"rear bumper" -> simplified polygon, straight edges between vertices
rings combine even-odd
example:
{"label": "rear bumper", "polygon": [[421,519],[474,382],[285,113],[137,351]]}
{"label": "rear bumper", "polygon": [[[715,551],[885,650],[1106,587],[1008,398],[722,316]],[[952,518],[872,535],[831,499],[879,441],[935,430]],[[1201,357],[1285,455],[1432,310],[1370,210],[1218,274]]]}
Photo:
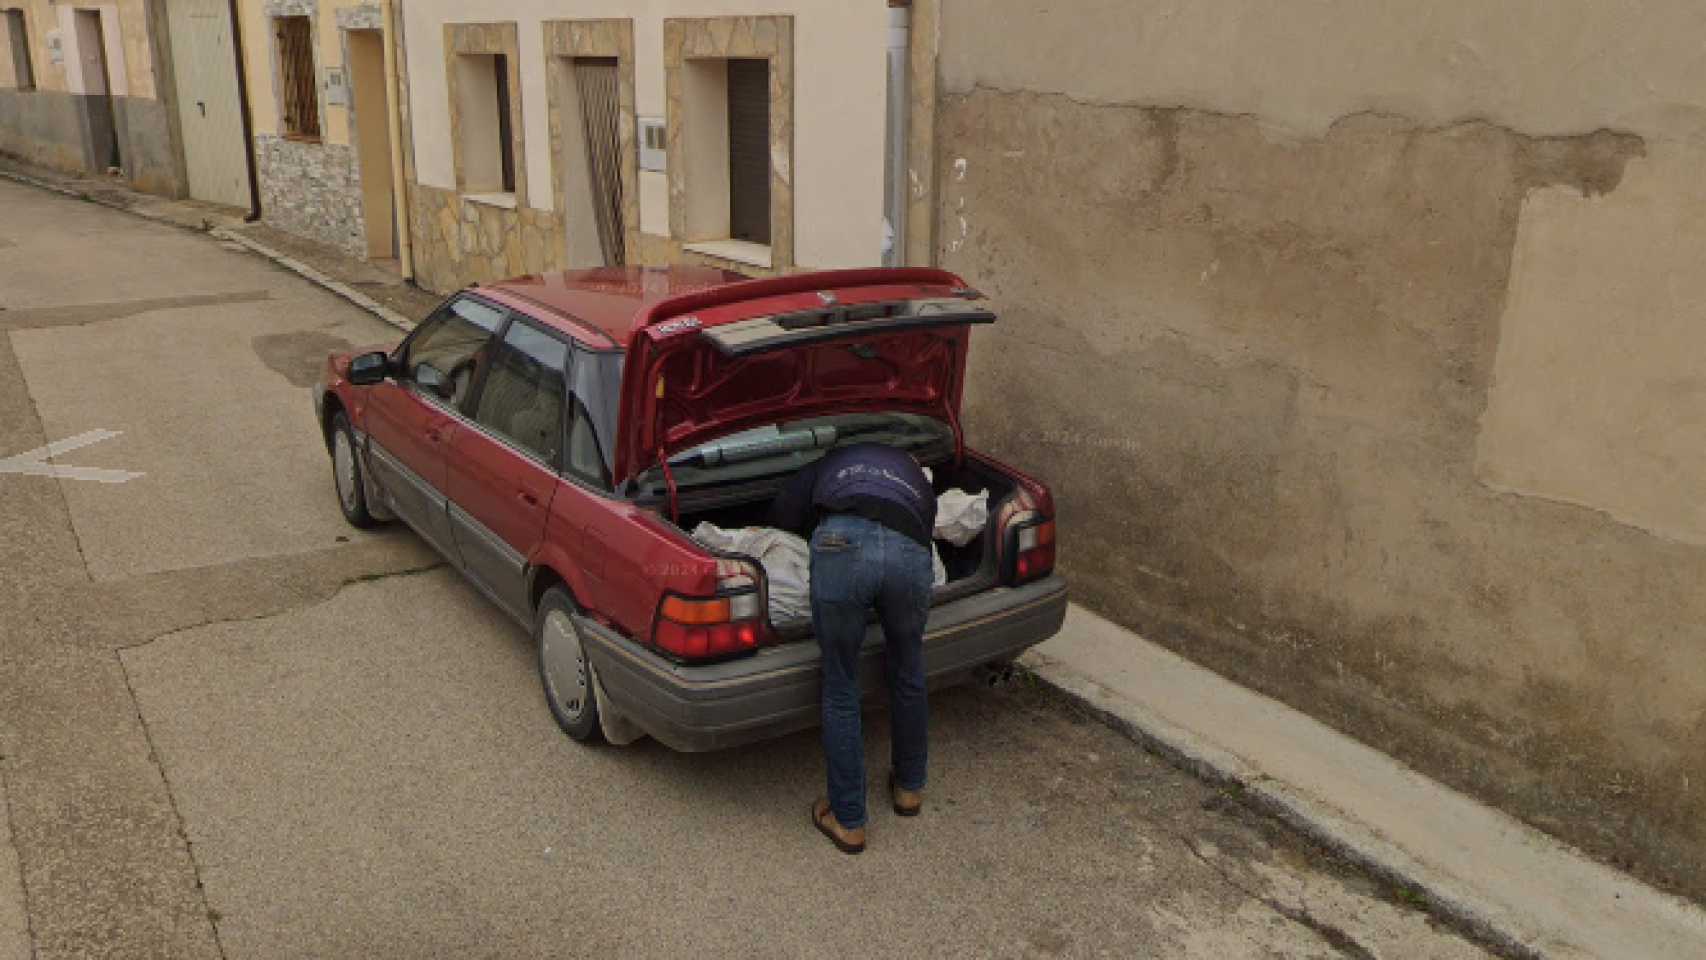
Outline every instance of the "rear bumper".
{"label": "rear bumper", "polygon": [[[596,622],[583,618],[579,622],[586,649],[612,708],[664,744],[680,751],[708,751],[764,739],[817,725],[820,718],[820,675],[818,646],[813,642],[799,642],[764,650],[751,657],[709,666],[683,666],[663,659]],[[978,666],[1008,659],[1056,634],[1065,620],[1067,593],[1063,579],[1052,577],[1022,587],[995,589],[933,608],[925,634],[924,665],[932,689],[964,681]],[[868,704],[882,699],[884,640],[879,626],[870,626],[862,652],[862,687]]]}

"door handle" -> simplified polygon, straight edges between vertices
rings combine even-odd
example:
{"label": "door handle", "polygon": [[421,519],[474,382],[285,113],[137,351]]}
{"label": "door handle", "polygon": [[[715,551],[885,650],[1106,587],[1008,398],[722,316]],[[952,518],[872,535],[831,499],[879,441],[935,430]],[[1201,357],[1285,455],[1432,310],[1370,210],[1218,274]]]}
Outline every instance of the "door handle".
{"label": "door handle", "polygon": [[441,431],[435,427],[433,428],[428,428],[425,433],[426,438],[429,442],[436,443],[441,443],[443,438]]}
{"label": "door handle", "polygon": [[201,117],[206,118],[206,106],[204,101],[197,101],[197,106],[200,111]]}
{"label": "door handle", "polygon": [[526,488],[521,488],[517,493],[518,499],[530,506],[538,507],[540,503],[540,498],[538,494],[531,490]]}

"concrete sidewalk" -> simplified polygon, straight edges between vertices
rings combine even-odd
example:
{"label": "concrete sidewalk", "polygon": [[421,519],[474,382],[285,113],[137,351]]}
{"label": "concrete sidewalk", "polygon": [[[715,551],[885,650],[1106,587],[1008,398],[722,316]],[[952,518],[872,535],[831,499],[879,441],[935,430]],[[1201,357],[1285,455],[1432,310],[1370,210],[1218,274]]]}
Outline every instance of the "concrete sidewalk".
{"label": "concrete sidewalk", "polygon": [[1689,960],[1706,956],[1706,911],[1635,880],[1490,807],[1446,787],[1284,705],[1233,683],[1075,605],[1062,632],[1021,661],[1035,675],[1144,743],[1208,778],[1239,790],[1241,796],[1360,866],[1425,898],[1434,908],[1516,955],[1550,958]]}

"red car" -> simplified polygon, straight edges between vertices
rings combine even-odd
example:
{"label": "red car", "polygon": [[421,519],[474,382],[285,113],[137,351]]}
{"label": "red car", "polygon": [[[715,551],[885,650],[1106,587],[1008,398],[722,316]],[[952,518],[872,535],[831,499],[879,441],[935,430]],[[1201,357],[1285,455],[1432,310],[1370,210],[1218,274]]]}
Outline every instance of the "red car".
{"label": "red car", "polygon": [[[964,447],[958,416],[971,327],[995,320],[979,294],[950,273],[915,268],[827,272],[753,281],[703,268],[608,268],[518,279],[456,293],[390,352],[332,354],[315,395],[344,515],[356,526],[402,518],[533,636],[549,708],[569,735],[627,743],[646,733],[678,750],[713,750],[814,725],[819,719],[819,656],[808,625],[772,625],[766,571],[753,557],[712,552],[688,535],[703,520],[734,530],[760,524],[788,476],[838,444],[875,441],[908,449],[934,471],[936,488],[989,494],[989,524],[963,548],[938,541],[947,582],[936,588],[925,643],[925,669],[933,687],[960,681],[1055,634],[1064,620],[1067,590],[1054,572],[1052,496],[1041,483]],[[883,640],[873,623],[865,654],[865,690],[880,696]]]}

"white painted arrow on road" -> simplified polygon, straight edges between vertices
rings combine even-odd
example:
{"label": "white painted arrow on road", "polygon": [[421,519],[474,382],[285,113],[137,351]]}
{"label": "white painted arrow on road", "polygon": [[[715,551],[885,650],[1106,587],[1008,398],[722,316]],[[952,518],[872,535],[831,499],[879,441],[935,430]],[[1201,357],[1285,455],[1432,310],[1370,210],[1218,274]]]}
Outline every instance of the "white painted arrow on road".
{"label": "white painted arrow on road", "polygon": [[73,437],[0,461],[0,474],[8,473],[69,479],[90,480],[104,483],[121,484],[145,475],[126,471],[58,465],[45,462],[50,458],[120,435],[118,431],[96,430]]}

